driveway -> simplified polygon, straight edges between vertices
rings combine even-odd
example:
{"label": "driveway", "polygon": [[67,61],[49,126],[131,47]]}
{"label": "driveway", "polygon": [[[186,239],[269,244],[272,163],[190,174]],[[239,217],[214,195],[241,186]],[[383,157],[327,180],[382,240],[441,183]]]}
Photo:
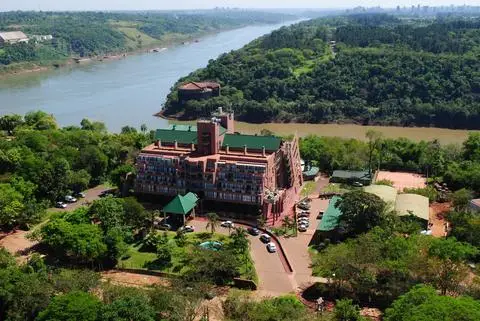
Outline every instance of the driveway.
{"label": "driveway", "polygon": [[[287,272],[286,271],[279,252],[273,253],[269,253],[266,249],[266,245],[257,237],[249,235],[251,254],[259,279],[258,289],[260,295],[275,296],[295,291],[296,285],[292,274]],[[198,218],[188,222],[189,224],[194,225],[197,232],[210,231],[206,229],[207,221],[204,219]],[[229,233],[228,228],[218,227],[216,232],[228,235]],[[236,224],[238,226],[242,225]],[[246,228],[246,226],[241,226]]]}
{"label": "driveway", "polygon": [[316,218],[320,210],[323,211],[328,207],[329,200],[323,200],[315,197],[311,202],[310,216],[309,223],[309,227],[307,231],[303,233],[299,232],[297,237],[283,238],[285,237],[280,238],[280,242],[281,242],[294,271],[294,279],[296,283],[296,288],[304,288],[309,285],[318,280],[319,279],[312,276],[311,262],[310,255],[308,251],[308,246],[314,234],[318,224]]}
{"label": "driveway", "polygon": [[56,212],[71,211],[76,209],[82,206],[86,203],[90,203],[99,198],[101,196],[99,196],[101,192],[107,189],[104,185],[100,185],[85,191],[86,197],[84,198],[78,198],[78,201],[74,203],[67,203],[67,208],[63,209],[57,208],[51,208],[47,211]]}
{"label": "driveway", "polygon": [[[36,241],[32,241],[27,238],[29,231],[17,230],[7,234],[0,235],[0,247],[3,247],[7,250],[14,255],[18,255],[18,262],[24,262],[27,260],[31,250],[37,243]],[[55,212],[70,211],[82,206],[84,202],[92,202],[99,198],[99,194],[106,189],[103,185],[101,185],[85,191],[86,195],[85,199],[81,199],[75,203],[69,204],[66,209],[51,208],[47,210],[50,212]],[[38,225],[33,228],[35,228],[45,222],[43,222]]]}

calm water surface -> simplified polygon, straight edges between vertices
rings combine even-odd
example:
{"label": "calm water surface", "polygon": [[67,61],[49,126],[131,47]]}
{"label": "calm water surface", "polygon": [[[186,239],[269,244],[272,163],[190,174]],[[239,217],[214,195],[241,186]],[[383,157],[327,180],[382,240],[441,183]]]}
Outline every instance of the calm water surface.
{"label": "calm water surface", "polygon": [[295,22],[288,22],[282,24],[246,27],[202,38],[200,42],[177,46],[159,53],[148,53],[130,56],[124,59],[102,63],[95,63],[67,68],[62,68],[50,72],[26,74],[0,79],[0,114],[13,113],[23,114],[29,111],[40,109],[53,114],[61,126],[78,125],[83,117],[105,122],[110,131],[118,131],[124,125],[138,127],[144,122],[150,128],[163,127],[167,121],[151,116],[160,110],[162,105],[173,84],[181,77],[186,75],[198,68],[206,66],[209,60],[217,57],[224,52],[240,48],[251,41],[280,27]]}

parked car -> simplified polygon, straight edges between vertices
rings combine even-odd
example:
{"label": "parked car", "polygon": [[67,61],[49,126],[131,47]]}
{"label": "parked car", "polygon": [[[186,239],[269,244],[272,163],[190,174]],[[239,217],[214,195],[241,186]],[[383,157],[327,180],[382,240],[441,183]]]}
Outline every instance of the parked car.
{"label": "parked car", "polygon": [[300,218],[296,221],[299,222],[307,222],[308,223],[309,222],[309,218],[303,217]]}
{"label": "parked car", "polygon": [[222,227],[233,228],[234,228],[234,223],[231,221],[223,221],[221,224]]}
{"label": "parked car", "polygon": [[162,223],[158,225],[158,229],[163,230],[171,230],[172,226],[170,224],[166,223]]}
{"label": "parked car", "polygon": [[77,197],[80,198],[85,198],[86,196],[87,195],[83,192],[80,192],[74,195]]}
{"label": "parked car", "polygon": [[268,252],[273,253],[275,253],[277,249],[275,244],[273,242],[269,242],[266,247],[267,247]]}
{"label": "parked car", "polygon": [[306,225],[302,224],[298,226],[298,231],[301,232],[306,232],[308,227]]}
{"label": "parked car", "polygon": [[271,239],[270,235],[266,234],[262,234],[260,237],[260,240],[264,243],[268,243],[272,240]]}
{"label": "parked car", "polygon": [[364,186],[361,182],[357,181],[356,181],[352,183],[352,186],[357,187],[363,187]]}
{"label": "parked car", "polygon": [[308,218],[310,215],[311,214],[305,213],[299,213],[297,216],[300,218]]}
{"label": "parked car", "polygon": [[305,202],[302,202],[297,205],[300,209],[305,210],[309,210],[311,206],[309,206],[311,205]]}
{"label": "parked car", "polygon": [[254,236],[258,236],[260,234],[260,230],[259,229],[254,227],[250,227],[249,229],[248,227],[248,233]]}
{"label": "parked car", "polygon": [[115,189],[110,189],[102,191],[99,195],[99,197],[105,197],[110,195],[114,195],[115,191]]}
{"label": "parked car", "polygon": [[66,206],[68,205],[63,202],[56,202],[55,207],[58,208],[63,208],[61,209],[68,207]]}
{"label": "parked car", "polygon": [[72,195],[68,195],[66,196],[65,197],[65,201],[69,203],[72,203],[77,202],[77,199],[71,196]]}
{"label": "parked car", "polygon": [[192,226],[186,225],[188,226],[181,227],[180,230],[185,232],[188,233],[194,232],[195,229],[194,226]]}

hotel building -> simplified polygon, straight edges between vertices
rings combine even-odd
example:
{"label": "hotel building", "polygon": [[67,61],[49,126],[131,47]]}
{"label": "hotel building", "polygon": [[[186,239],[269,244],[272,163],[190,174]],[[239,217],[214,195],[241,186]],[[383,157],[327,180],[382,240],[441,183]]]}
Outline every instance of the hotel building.
{"label": "hotel building", "polygon": [[294,205],[298,200],[301,187],[303,182],[297,136],[290,141],[274,136],[245,135],[234,132],[234,117],[232,112],[224,112],[221,108],[208,119],[197,120],[197,126],[171,125],[165,129],[158,129],[155,134],[155,143],[144,148],[137,158],[137,174],[135,184],[135,193],[166,196],[184,195],[189,192],[195,192],[204,203],[219,209],[226,209],[241,213],[244,212],[262,214],[268,224],[276,224],[283,215],[293,215]]}

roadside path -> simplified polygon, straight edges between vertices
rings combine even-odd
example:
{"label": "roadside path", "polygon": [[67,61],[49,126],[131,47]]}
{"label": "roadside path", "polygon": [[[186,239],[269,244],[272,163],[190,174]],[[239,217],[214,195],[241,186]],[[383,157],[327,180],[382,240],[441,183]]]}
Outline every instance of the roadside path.
{"label": "roadside path", "polygon": [[[31,231],[45,223],[45,221],[38,224],[29,231],[18,230],[8,233],[0,234],[0,247],[3,247],[13,255],[17,256],[17,260],[20,262],[25,262],[33,249],[38,243],[30,240],[26,237]],[[84,202],[92,202],[99,198],[100,193],[106,188],[102,185],[97,186],[86,191],[86,197],[83,199],[79,199],[76,203],[68,204],[66,209],[51,208],[46,211],[50,212],[57,212],[70,211],[81,207]]]}

